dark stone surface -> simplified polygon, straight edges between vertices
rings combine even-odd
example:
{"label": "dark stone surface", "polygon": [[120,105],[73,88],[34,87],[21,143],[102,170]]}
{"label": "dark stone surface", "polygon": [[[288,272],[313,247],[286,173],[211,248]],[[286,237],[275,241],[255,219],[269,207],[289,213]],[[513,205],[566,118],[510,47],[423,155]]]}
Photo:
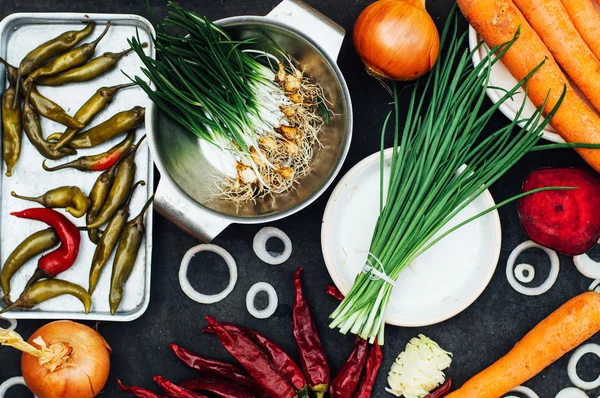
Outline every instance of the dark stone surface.
{"label": "dark stone surface", "polygon": [[[116,389],[116,379],[156,389],[151,377],[160,374],[178,382],[195,375],[171,354],[168,343],[175,342],[212,358],[229,360],[229,356],[212,335],[200,335],[199,330],[205,325],[204,316],[209,314],[225,321],[237,322],[265,333],[296,358],[296,352],[291,331],[292,271],[302,264],[306,269],[304,277],[307,295],[313,309],[331,364],[333,375],[339,370],[351,349],[352,337],[327,329],[328,317],[337,303],[323,292],[325,285],[330,282],[322,257],[319,236],[322,216],[331,188],[320,199],[300,213],[273,224],[287,232],[294,243],[293,256],[282,266],[270,266],[261,262],[252,251],[252,238],[261,226],[232,225],[214,241],[230,251],[238,262],[240,277],[234,292],[222,303],[209,306],[197,304],[188,299],[179,288],[177,273],[180,261],[186,250],[198,242],[157,214],[155,219],[152,287],[150,308],[140,319],[130,323],[103,322],[97,326],[113,348],[111,375],[103,395],[110,397],[122,396]],[[385,360],[373,395],[379,397],[389,396],[384,390],[386,375],[394,359],[411,337],[423,332],[456,355],[448,373],[459,385],[504,354],[529,330],[552,311],[573,296],[586,290],[591,281],[579,274],[568,257],[561,256],[561,269],[558,282],[547,294],[537,297],[526,297],[515,292],[507,283],[504,269],[509,252],[526,238],[519,225],[515,205],[500,210],[503,230],[503,248],[498,268],[490,285],[476,302],[461,314],[442,324],[417,329],[388,327],[386,331]],[[338,61],[349,85],[355,108],[354,140],[342,174],[360,160],[378,149],[380,127],[391,100],[379,84],[367,76],[354,52],[350,38],[353,22],[370,0],[308,0],[310,4],[343,26],[348,34]],[[13,12],[58,11],[132,13],[150,17],[144,1],[20,0],[0,0],[0,19]],[[530,154],[491,189],[496,201],[517,194],[525,175],[535,168],[549,166],[586,166],[573,151]],[[257,1],[233,0],[206,1],[182,0],[179,4],[205,14],[211,19],[244,14],[266,14],[277,4],[277,0]],[[279,294],[279,308],[272,318],[260,321],[251,317],[245,309],[245,295],[249,287],[257,281],[267,281],[275,286]],[[527,383],[543,398],[554,397],[558,391],[570,385],[566,372],[568,355]],[[196,277],[198,286],[218,288],[226,283],[224,276],[218,276],[222,266],[207,257]],[[0,348],[0,381],[20,374],[20,354],[9,348]],[[448,0],[430,0],[427,7],[439,25],[443,23],[452,3]],[[600,369],[600,359],[586,356],[580,366],[581,373],[589,380],[597,377]],[[18,330],[25,338],[46,322],[38,321],[21,321]],[[534,261],[540,264],[535,283],[547,275],[547,260],[543,254],[535,253]],[[150,0],[160,17],[166,13],[165,1]],[[22,387],[8,392],[8,398],[31,396]],[[503,115],[497,115],[489,126],[490,131],[506,123]],[[600,335],[591,340],[600,344]],[[600,389],[591,396],[598,396]]]}

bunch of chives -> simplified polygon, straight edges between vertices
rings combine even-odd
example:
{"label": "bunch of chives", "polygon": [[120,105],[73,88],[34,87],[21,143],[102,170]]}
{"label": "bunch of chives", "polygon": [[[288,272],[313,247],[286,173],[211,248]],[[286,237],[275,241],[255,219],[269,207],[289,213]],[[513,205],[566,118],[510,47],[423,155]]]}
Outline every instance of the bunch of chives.
{"label": "bunch of chives", "polygon": [[[391,113],[386,118],[382,132],[380,200],[381,210],[371,242],[367,271],[358,275],[349,293],[332,315],[331,328],[339,328],[342,333],[350,332],[380,344],[384,344],[384,329],[386,309],[395,281],[403,269],[443,237],[465,224],[523,195],[511,198],[475,216],[440,235],[436,235],[448,222],[496,181],[528,152],[532,149],[561,103],[566,91],[543,122],[541,113],[546,103],[529,119],[521,119],[525,101],[513,122],[497,131],[487,134],[486,126],[499,106],[513,96],[539,68],[541,64],[489,109],[482,111],[492,65],[507,51],[519,36],[519,31],[510,42],[493,48],[477,67],[473,67],[471,60],[472,52],[463,49],[466,33],[459,37],[457,31],[456,6],[442,34],[443,55],[423,83],[419,82],[414,88],[402,134],[400,128],[397,91],[394,85],[394,143],[387,197],[384,199],[383,164],[383,141]],[[518,130],[521,121],[525,125]]]}
{"label": "bunch of chives", "polygon": [[[128,42],[143,62],[142,72],[154,84],[155,90],[140,76],[134,77],[135,81],[161,110],[199,137],[224,149],[247,155],[251,146],[258,148],[257,138],[260,134],[271,131],[280,124],[276,114],[284,97],[282,89],[274,82],[275,73],[268,62],[276,57],[263,51],[244,51],[250,47],[262,47],[256,40],[235,41],[222,29],[208,20],[169,1],[168,6],[168,15],[164,23],[157,26],[157,36],[153,39],[157,54],[156,60],[146,55],[139,37],[132,37]],[[183,34],[169,33],[173,30],[180,30]],[[253,163],[251,156],[245,156],[248,162]]]}

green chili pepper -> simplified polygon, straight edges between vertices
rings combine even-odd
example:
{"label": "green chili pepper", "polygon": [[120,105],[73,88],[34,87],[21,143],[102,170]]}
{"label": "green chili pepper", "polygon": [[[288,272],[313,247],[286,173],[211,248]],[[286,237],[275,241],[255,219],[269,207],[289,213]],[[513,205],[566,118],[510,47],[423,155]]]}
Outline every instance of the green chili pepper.
{"label": "green chili pepper", "polygon": [[[29,96],[31,104],[36,111],[43,116],[58,123],[75,128],[83,128],[82,124],[74,118],[67,114],[62,107],[41,94],[34,85]],[[11,85],[17,85],[18,69],[5,61],[4,59],[0,58],[0,62],[4,64],[7,70],[7,74],[8,80]],[[22,97],[26,96],[27,87],[18,84],[19,88],[18,92]]]}
{"label": "green chili pepper", "polygon": [[3,300],[8,305],[12,304],[9,299],[10,293],[10,282],[14,274],[28,261],[34,257],[48,250],[57,245],[61,241],[53,228],[49,228],[37,232],[28,237],[15,248],[6,261],[2,270],[0,277],[0,284],[4,293]]}
{"label": "green chili pepper", "polygon": [[82,124],[82,128],[68,128],[61,136],[55,144],[55,149],[60,149],[68,145],[80,130],[87,125],[112,102],[115,95],[121,89],[136,85],[132,83],[130,84],[125,84],[109,87],[103,87],[97,90],[95,94],[91,96],[77,112],[75,115],[75,119]]}
{"label": "green chili pepper", "polygon": [[50,190],[44,194],[37,197],[30,197],[18,195],[14,191],[10,193],[14,197],[25,200],[36,202],[48,208],[65,208],[65,210],[76,218],[80,218],[85,214],[91,203],[87,195],[84,194],[79,187],[73,186],[65,186]]}
{"label": "green chili pepper", "polygon": [[74,296],[82,302],[86,315],[90,311],[92,303],[91,297],[86,290],[82,287],[73,283],[62,280],[52,279],[39,281],[33,284],[22,293],[17,301],[0,311],[1,314],[16,308],[31,308],[38,304],[59,296],[67,294]]}
{"label": "green chili pepper", "polygon": [[5,67],[6,69],[7,79],[10,85],[16,85],[18,74],[18,69],[10,64],[4,59],[0,57],[0,63],[2,63]]}
{"label": "green chili pepper", "polygon": [[94,22],[89,22],[84,29],[77,31],[68,31],[40,45],[30,52],[21,60],[17,74],[16,81],[20,82],[21,78],[29,75],[32,71],[53,58],[69,50],[91,34],[95,25]]}
{"label": "green chili pepper", "polygon": [[20,102],[14,97],[18,97],[16,89],[12,84],[2,95],[2,141],[3,157],[7,167],[6,176],[12,177],[13,169],[20,157],[22,144],[22,120]]}
{"label": "green chili pepper", "polygon": [[97,245],[92,262],[90,271],[88,293],[92,295],[96,287],[102,271],[109,258],[117,244],[129,216],[129,205],[135,189],[139,185],[145,186],[145,181],[141,180],[134,185],[126,202],[122,205],[106,227]]}
{"label": "green chili pepper", "polygon": [[19,75],[19,78],[27,76],[28,74],[41,65],[55,57],[69,50],[91,34],[95,25],[94,22],[89,22],[84,29],[77,31],[68,31],[63,33],[55,38],[43,43],[27,54],[20,63],[18,71]]}
{"label": "green chili pepper", "polygon": [[[86,216],[86,224],[88,225],[95,220],[98,214],[101,210],[104,204],[112,186],[120,163],[125,159],[132,149],[129,150],[129,151],[119,158],[119,160],[115,163],[106,171],[99,176],[90,192],[91,205]],[[98,230],[94,228],[88,228],[88,237],[94,244],[99,242]]]}
{"label": "green chili pepper", "polygon": [[136,170],[135,158],[135,154],[145,136],[144,135],[136,145],[120,164],[112,185],[105,201],[101,209],[94,220],[88,224],[88,228],[98,228],[111,219],[126,200],[130,193]]}
{"label": "green chili pepper", "polygon": [[113,264],[109,301],[111,314],[115,314],[122,300],[124,287],[134,267],[143,238],[145,229],[144,220],[144,214],[155,197],[153,195],[146,203],[138,216],[128,222],[123,229],[117,248]]}
{"label": "green chili pepper", "polygon": [[52,172],[67,168],[74,168],[81,171],[103,171],[108,169],[124,155],[132,147],[135,137],[135,131],[131,131],[126,137],[125,139],[107,151],[96,155],[83,156],[67,163],[52,167],[46,166],[46,160],[43,161],[42,166],[46,171]]}
{"label": "green chili pepper", "polygon": [[[37,85],[48,86],[60,86],[72,83],[83,82],[89,81],[109,71],[114,68],[119,60],[124,56],[129,54],[134,49],[130,49],[117,53],[107,52],[100,56],[91,60],[87,63],[75,68],[70,69],[58,75],[42,78],[37,81]],[[144,43],[143,47],[147,47],[147,43]]]}
{"label": "green chili pepper", "polygon": [[56,160],[66,156],[76,154],[76,151],[70,148],[64,148],[60,150],[55,150],[50,143],[47,142],[43,136],[39,117],[35,111],[30,107],[30,96],[33,85],[29,85],[23,108],[22,123],[26,134],[29,140],[43,157],[50,159]]}
{"label": "green chili pepper", "polygon": [[[127,111],[120,112],[104,122],[74,137],[69,144],[69,147],[76,149],[93,147],[103,143],[116,136],[132,130],[144,122],[145,112],[145,108],[137,106]],[[56,137],[54,135],[48,139]]]}
{"label": "green chili pepper", "polygon": [[97,46],[102,39],[103,39],[111,25],[109,21],[106,27],[102,34],[95,40],[73,49],[57,57],[30,73],[25,82],[33,82],[40,78],[48,76],[52,76],[83,64],[91,58],[95,52]]}

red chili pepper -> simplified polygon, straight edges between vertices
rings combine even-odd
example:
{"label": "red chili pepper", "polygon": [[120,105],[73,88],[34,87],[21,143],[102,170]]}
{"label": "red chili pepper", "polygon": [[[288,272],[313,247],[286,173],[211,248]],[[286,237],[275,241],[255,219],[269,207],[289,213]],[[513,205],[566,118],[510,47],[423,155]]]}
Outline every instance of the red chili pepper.
{"label": "red chili pepper", "polygon": [[210,328],[212,328],[223,345],[232,355],[246,370],[270,397],[275,398],[290,398],[295,396],[295,391],[291,383],[284,378],[272,365],[267,357],[259,347],[241,333],[231,332],[228,331],[212,317],[206,316]]}
{"label": "red chili pepper", "polygon": [[[301,369],[296,364],[280,347],[268,338],[260,333],[234,324],[223,323],[222,325],[228,332],[240,332],[251,340],[261,348],[271,362],[274,368],[287,378],[297,390],[302,390],[306,388],[307,384]],[[213,329],[206,329],[202,332],[213,332]]]}
{"label": "red chili pepper", "polygon": [[80,233],[77,227],[63,215],[52,209],[48,208],[31,208],[18,212],[14,212],[10,214],[20,218],[36,220],[44,222],[55,230],[62,244],[53,251],[41,257],[38,262],[38,267],[28,284],[29,285],[41,278],[53,278],[71,267],[77,259],[80,248]]}
{"label": "red chili pepper", "polygon": [[160,398],[159,396],[151,391],[145,389],[140,387],[132,386],[124,386],[120,380],[117,380],[118,385],[120,390],[123,392],[128,393],[140,398]]}
{"label": "red chili pepper", "polygon": [[333,285],[327,285],[326,288],[326,293],[340,301],[344,300],[345,297],[337,287]]}
{"label": "red chili pepper", "polygon": [[361,374],[365,366],[368,350],[368,344],[366,340],[357,337],[352,351],[347,361],[338,374],[331,383],[330,388],[330,393],[333,398],[351,398],[357,389]]}
{"label": "red chili pepper", "polygon": [[173,383],[166,379],[161,376],[155,376],[154,378],[155,382],[165,390],[170,397],[175,398],[208,398],[208,397],[200,393],[193,392],[188,390]]}
{"label": "red chili pepper", "polygon": [[377,376],[379,370],[382,363],[383,357],[381,348],[375,340],[375,344],[371,346],[367,359],[365,371],[360,383],[357,393],[354,396],[354,398],[370,398]]}
{"label": "red chili pepper", "polygon": [[448,379],[444,384],[432,393],[426,396],[426,398],[440,398],[446,396],[450,391],[452,384],[452,379]]}
{"label": "red chili pepper", "polygon": [[259,385],[243,370],[233,365],[223,362],[202,357],[171,342],[171,348],[180,360],[187,365],[203,374],[222,377],[231,381],[254,392],[255,396],[262,397],[265,395]]}
{"label": "red chili pepper", "polygon": [[299,268],[294,275],[294,282],[296,294],[295,302],[293,312],[293,330],[300,355],[302,368],[310,387],[317,395],[320,398],[324,396],[328,389],[330,380],[330,372],[327,360],[317,329],[306,301],[304,298],[301,283],[301,273],[304,268]]}
{"label": "red chili pepper", "polygon": [[125,139],[107,151],[96,155],[82,156],[70,162],[52,167],[46,166],[46,160],[42,163],[42,167],[47,171],[51,172],[67,168],[74,168],[81,171],[103,171],[108,169],[112,166],[126,153],[132,148],[135,137],[135,132],[131,131]]}
{"label": "red chili pepper", "polygon": [[198,391],[203,391],[211,393],[223,398],[254,398],[255,396],[252,392],[226,379],[212,376],[202,377],[189,380],[180,383],[180,386],[186,389],[197,392]]}

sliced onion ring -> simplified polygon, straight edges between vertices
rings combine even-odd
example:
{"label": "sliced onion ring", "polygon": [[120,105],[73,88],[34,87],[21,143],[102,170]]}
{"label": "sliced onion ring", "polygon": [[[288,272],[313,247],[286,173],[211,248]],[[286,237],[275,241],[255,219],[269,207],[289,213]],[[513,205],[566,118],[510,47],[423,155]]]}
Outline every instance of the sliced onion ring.
{"label": "sliced onion ring", "polygon": [[[555,251],[542,246],[530,240],[528,240],[517,246],[512,252],[507,262],[506,272],[506,276],[509,283],[517,292],[529,296],[540,295],[548,291],[553,286],[557,279],[559,273],[560,267],[559,259]],[[549,256],[551,264],[550,274],[544,283],[537,287],[527,287],[520,284],[516,280],[513,268],[517,258],[523,251],[532,248],[538,248],[544,251]]]}
{"label": "sliced onion ring", "polygon": [[[9,324],[9,327],[5,329],[9,330],[14,331],[16,328],[18,324],[17,320],[8,318],[0,317],[0,324],[1,322],[1,321],[10,323]],[[1,398],[1,395],[0,397]]]}
{"label": "sliced onion ring", "polygon": [[581,254],[583,255],[574,256],[573,260],[576,267],[581,274],[591,279],[600,279],[600,262],[595,261],[586,254]]}
{"label": "sliced onion ring", "polygon": [[596,356],[600,357],[600,345],[591,343],[579,347],[572,355],[569,361],[568,366],[567,373],[573,385],[583,390],[591,390],[600,387],[600,375],[596,380],[592,381],[585,381],[581,379],[578,375],[576,370],[577,364],[581,358],[585,355],[589,353],[595,354]]}
{"label": "sliced onion ring", "polygon": [[[278,304],[278,297],[276,292],[273,286],[265,282],[258,282],[251,287],[248,292],[246,298],[246,305],[249,313],[253,316],[258,319],[264,319],[268,318],[274,314],[277,308]],[[256,296],[259,292],[265,292],[268,294],[269,302],[268,306],[265,309],[261,310],[256,309],[254,301]]]}
{"label": "sliced onion ring", "polygon": [[[253,242],[253,248],[256,255],[264,262],[271,265],[278,265],[283,263],[289,259],[292,253],[292,243],[288,235],[284,232],[277,228],[271,227],[263,227],[255,236]],[[284,250],[280,255],[276,256],[267,251],[266,246],[267,240],[274,237],[280,239],[284,245]]]}
{"label": "sliced onion ring", "polygon": [[17,376],[8,379],[1,384],[0,385],[0,398],[4,398],[5,397],[7,390],[16,385],[22,385],[26,386],[24,379],[22,376]]}
{"label": "sliced onion ring", "polygon": [[[180,285],[185,294],[191,299],[199,303],[206,304],[212,304],[223,300],[232,292],[236,284],[238,277],[238,272],[236,263],[231,254],[219,246],[212,244],[200,244],[188,250],[182,259],[179,271],[179,279]],[[207,251],[212,252],[222,257],[225,261],[229,269],[229,282],[225,290],[217,294],[211,295],[201,294],[192,287],[187,276],[188,268],[191,261],[194,255],[203,251]]]}
{"label": "sliced onion ring", "polygon": [[577,388],[573,387],[567,387],[559,392],[555,397],[556,398],[588,398],[588,395],[583,391]]}
{"label": "sliced onion ring", "polygon": [[588,290],[592,291],[596,291],[600,293],[600,279],[596,280],[594,280],[591,284]]}
{"label": "sliced onion ring", "polygon": [[[531,264],[521,263],[516,266],[514,270],[515,276],[518,281],[522,283],[529,283],[533,281],[535,277],[535,269]],[[525,275],[525,271],[527,271],[527,275]]]}
{"label": "sliced onion ring", "polygon": [[[539,396],[531,389],[527,387],[523,386],[518,386],[514,388],[508,393],[519,393],[524,395],[528,397],[529,398],[539,398]],[[507,398],[519,398],[519,397],[512,395],[508,395],[504,397]]]}

